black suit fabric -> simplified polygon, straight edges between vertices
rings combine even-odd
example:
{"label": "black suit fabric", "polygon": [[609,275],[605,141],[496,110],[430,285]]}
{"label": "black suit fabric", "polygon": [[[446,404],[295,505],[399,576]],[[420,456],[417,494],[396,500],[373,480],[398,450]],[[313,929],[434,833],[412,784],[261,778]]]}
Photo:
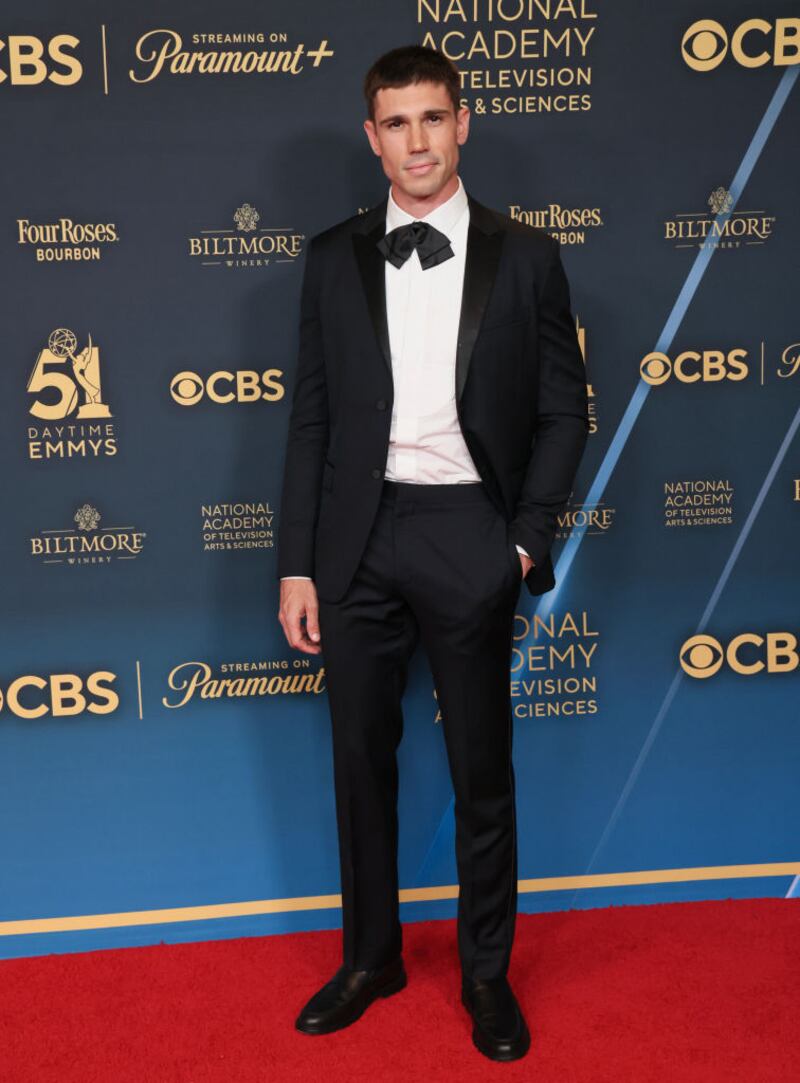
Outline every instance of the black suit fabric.
{"label": "black suit fabric", "polygon": [[525,581],[532,595],[554,586],[550,549],[559,514],[567,502],[588,431],[586,380],[558,246],[547,234],[490,211],[470,197],[470,218],[454,380],[459,423],[481,482],[437,485],[385,481],[393,392],[384,285],[385,261],[376,244],[385,233],[386,202],[315,237],[309,245],[301,299],[299,358],[289,428],[278,536],[278,576],[307,575],[315,580],[331,722],[342,895],[344,964],[358,970],[380,966],[403,950],[398,898],[397,748],[403,733],[402,699],[411,655],[421,642],[431,666],[455,797],[459,956],[464,977],[488,980],[505,975],[509,965],[517,904],[517,843],[509,673],[514,615],[522,579],[516,542],[536,561]]}
{"label": "black suit fabric", "polygon": [[[535,560],[525,583],[534,596],[555,586],[550,552],[559,514],[566,505],[588,433],[586,378],[557,241],[544,232],[492,211],[469,197],[470,219],[455,378],[456,403],[466,445],[494,504],[509,523],[512,537]],[[300,342],[285,463],[278,540],[278,576],[303,575],[314,578],[319,595],[332,602],[344,595],[364,549],[380,500],[388,451],[393,391],[384,283],[385,261],[376,244],[385,232],[386,200],[380,206],[317,235],[309,242],[301,300]]]}

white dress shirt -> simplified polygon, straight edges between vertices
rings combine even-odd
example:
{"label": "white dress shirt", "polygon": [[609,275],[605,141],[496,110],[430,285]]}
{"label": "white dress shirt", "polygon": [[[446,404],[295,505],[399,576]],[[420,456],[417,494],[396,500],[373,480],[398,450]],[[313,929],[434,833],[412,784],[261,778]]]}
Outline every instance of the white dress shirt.
{"label": "white dress shirt", "polygon": [[[455,256],[423,271],[416,248],[399,268],[385,261],[385,291],[394,394],[385,480],[422,484],[475,483],[482,481],[463,438],[456,407],[455,388],[455,365],[469,222],[469,202],[460,177],[456,193],[421,219],[416,219],[397,205],[390,188],[387,205],[386,232],[414,221],[424,221],[447,236]],[[528,555],[518,544],[518,552]],[[309,578],[301,575],[283,578]]]}
{"label": "white dress shirt", "polygon": [[[479,483],[481,479],[465,443],[457,415],[455,393],[455,365],[469,221],[469,207],[466,193],[459,177],[456,193],[421,219],[449,238],[454,257],[423,271],[416,248],[399,269],[387,260],[385,264],[385,288],[394,395],[385,479],[415,483]],[[387,207],[386,232],[415,221],[414,217],[399,207],[390,190]]]}

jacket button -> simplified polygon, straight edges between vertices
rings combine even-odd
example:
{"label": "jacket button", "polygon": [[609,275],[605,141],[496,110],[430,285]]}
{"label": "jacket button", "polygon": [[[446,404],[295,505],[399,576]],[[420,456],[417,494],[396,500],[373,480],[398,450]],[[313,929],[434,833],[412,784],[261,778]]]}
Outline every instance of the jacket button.
{"label": "jacket button", "polygon": [[372,477],[376,479],[380,478],[382,475],[382,471],[376,468],[371,471],[371,473]]}
{"label": "jacket button", "polygon": [[382,410],[386,409],[387,404],[386,400],[381,398],[377,400],[376,404],[377,410]]}

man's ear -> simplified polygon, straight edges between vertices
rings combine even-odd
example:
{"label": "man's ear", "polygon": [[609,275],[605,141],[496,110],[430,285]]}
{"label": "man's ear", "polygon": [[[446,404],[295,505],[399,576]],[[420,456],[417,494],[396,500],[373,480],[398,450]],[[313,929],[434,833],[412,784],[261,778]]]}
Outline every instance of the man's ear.
{"label": "man's ear", "polygon": [[456,127],[457,141],[458,145],[462,145],[466,143],[469,133],[470,111],[468,107],[462,106],[456,115]]}
{"label": "man's ear", "polygon": [[376,156],[381,156],[380,146],[377,137],[375,126],[373,121],[369,119],[366,119],[363,126],[370,144],[371,148]]}

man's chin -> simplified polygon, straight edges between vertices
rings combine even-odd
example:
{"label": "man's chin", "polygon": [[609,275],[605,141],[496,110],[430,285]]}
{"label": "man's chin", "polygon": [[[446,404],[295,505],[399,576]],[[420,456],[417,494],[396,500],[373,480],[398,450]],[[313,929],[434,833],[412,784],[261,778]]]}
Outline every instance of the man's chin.
{"label": "man's chin", "polygon": [[432,173],[417,177],[406,173],[403,177],[400,187],[410,196],[416,199],[431,197],[437,195],[444,186],[445,182],[437,170]]}

